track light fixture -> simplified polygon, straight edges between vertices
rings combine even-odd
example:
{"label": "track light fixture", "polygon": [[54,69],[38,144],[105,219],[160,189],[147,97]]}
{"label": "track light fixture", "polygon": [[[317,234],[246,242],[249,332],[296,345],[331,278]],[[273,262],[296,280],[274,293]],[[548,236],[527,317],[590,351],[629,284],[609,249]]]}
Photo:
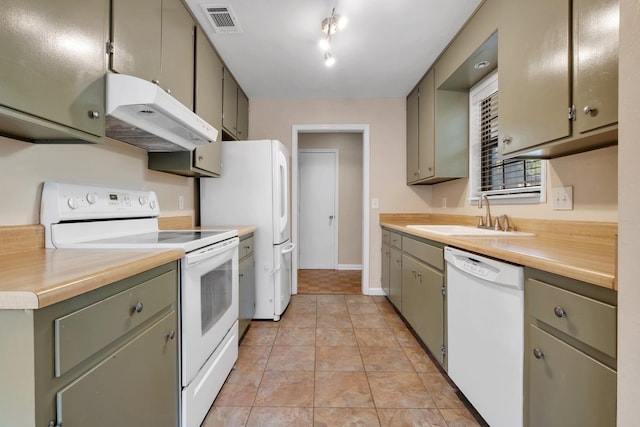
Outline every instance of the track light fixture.
{"label": "track light fixture", "polygon": [[330,52],[326,51],[328,52],[325,52],[324,57],[325,64],[328,68],[329,67],[335,64],[335,57],[334,59]]}
{"label": "track light fixture", "polygon": [[335,8],[333,8],[329,17],[323,19],[321,23],[321,30],[324,36],[319,42],[319,46],[325,51],[324,58],[326,66],[332,66],[335,62],[335,60],[329,51],[332,35],[336,33],[338,30],[343,29],[346,25],[347,21],[346,17],[335,13]]}

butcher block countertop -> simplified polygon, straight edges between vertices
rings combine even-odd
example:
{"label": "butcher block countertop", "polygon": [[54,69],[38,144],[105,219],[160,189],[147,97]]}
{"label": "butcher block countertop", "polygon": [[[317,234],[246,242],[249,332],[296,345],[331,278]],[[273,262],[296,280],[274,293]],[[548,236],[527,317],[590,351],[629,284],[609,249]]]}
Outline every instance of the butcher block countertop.
{"label": "butcher block countertop", "polygon": [[[0,309],[36,309],[48,306],[184,257],[185,251],[178,249],[139,249],[133,250],[115,249],[111,250],[59,249],[44,249],[44,228],[40,225],[27,225],[23,226],[0,226]],[[160,218],[159,224],[161,229],[194,229],[190,217]],[[201,227],[205,229],[238,229],[240,237],[255,232],[256,228],[250,226],[230,227]]]}
{"label": "butcher block countertop", "polygon": [[101,287],[178,259],[184,257],[184,251],[172,249],[154,250],[95,250],[73,249],[35,249],[33,250],[0,254],[0,309],[35,309],[42,308]]}
{"label": "butcher block countertop", "polygon": [[477,218],[455,215],[427,214],[380,214],[380,225],[389,229],[439,242],[483,255],[575,279],[617,291],[616,276],[616,246],[617,224],[613,223],[566,221],[523,219],[510,219],[510,223],[516,231],[534,232],[535,236],[490,237],[446,236],[407,228],[406,225],[423,224],[454,224],[475,226]]}

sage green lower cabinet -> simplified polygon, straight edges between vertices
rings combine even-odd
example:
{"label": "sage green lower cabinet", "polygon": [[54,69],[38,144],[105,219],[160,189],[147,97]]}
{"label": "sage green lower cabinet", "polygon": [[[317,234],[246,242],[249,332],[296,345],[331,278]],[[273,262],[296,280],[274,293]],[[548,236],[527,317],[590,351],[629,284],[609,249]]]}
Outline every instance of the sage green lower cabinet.
{"label": "sage green lower cabinet", "polygon": [[249,234],[241,239],[239,245],[239,319],[239,337],[243,336],[250,324],[255,312],[255,261],[253,249],[253,234]]}
{"label": "sage green lower cabinet", "polygon": [[389,297],[390,295],[390,262],[391,254],[389,245],[383,243],[382,247],[381,264],[381,286],[386,296]]}
{"label": "sage green lower cabinet", "polygon": [[446,311],[444,269],[444,256],[443,245],[438,243],[402,235],[402,315],[439,363],[446,368]]}
{"label": "sage green lower cabinet", "polygon": [[529,336],[530,340],[528,354],[539,354],[540,358],[532,357],[529,368],[529,426],[552,427],[569,426],[592,427],[615,426],[616,412],[616,372],[566,343],[530,324]]}
{"label": "sage green lower cabinet", "polygon": [[443,273],[434,269],[426,264],[415,259],[408,255],[403,255],[402,262],[402,314],[434,356],[442,363],[441,354],[444,341],[444,307],[442,290],[444,282],[444,277]]}
{"label": "sage green lower cabinet", "polygon": [[178,385],[175,371],[169,368],[177,364],[177,341],[167,339],[168,331],[175,330],[176,320],[176,312],[172,311],[87,373],[57,393],[56,398],[58,409],[58,423],[65,426],[124,426],[128,425],[145,426],[173,425],[177,414],[175,401]]}
{"label": "sage green lower cabinet", "polygon": [[179,337],[177,303],[178,279],[176,261],[38,310],[0,310],[0,339],[3,343],[0,373],[4,386],[0,388],[0,425],[33,427],[48,426],[82,427],[138,426],[164,426],[179,425],[179,380],[178,347]]}
{"label": "sage green lower cabinet", "polygon": [[617,293],[611,290],[533,269],[525,269],[525,323],[525,425],[531,427],[599,427],[616,425],[617,351]]}
{"label": "sage green lower cabinet", "polygon": [[389,298],[390,300],[398,310],[402,310],[402,253],[400,249],[395,247],[390,247],[389,285]]}

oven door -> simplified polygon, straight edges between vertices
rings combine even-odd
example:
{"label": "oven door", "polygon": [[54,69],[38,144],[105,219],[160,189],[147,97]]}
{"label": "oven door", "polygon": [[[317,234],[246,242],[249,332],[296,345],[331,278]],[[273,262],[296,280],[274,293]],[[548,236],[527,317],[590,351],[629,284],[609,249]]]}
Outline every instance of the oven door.
{"label": "oven door", "polygon": [[180,300],[182,341],[182,386],[187,387],[237,320],[239,311],[238,276],[238,238],[233,238],[187,254],[182,263],[181,302]]}

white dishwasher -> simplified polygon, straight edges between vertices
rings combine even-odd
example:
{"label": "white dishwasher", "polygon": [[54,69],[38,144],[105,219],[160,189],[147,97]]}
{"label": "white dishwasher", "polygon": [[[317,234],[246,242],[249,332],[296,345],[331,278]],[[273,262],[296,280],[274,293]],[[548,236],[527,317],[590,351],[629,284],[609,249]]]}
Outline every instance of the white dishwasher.
{"label": "white dishwasher", "polygon": [[445,246],[445,259],[447,263],[447,339],[448,375],[484,419],[493,427],[518,427],[523,425],[524,279],[523,267],[505,263]]}

